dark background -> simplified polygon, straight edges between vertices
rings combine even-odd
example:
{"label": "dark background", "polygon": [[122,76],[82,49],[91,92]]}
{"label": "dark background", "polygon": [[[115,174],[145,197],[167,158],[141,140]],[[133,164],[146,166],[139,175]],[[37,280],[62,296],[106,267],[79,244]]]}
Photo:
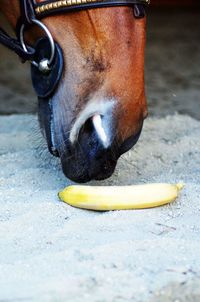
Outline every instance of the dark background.
{"label": "dark background", "polygon": [[[177,112],[183,114],[187,114],[197,119],[200,119],[200,12],[199,1],[195,0],[170,0],[153,0],[152,4],[148,10],[147,33],[146,66],[146,89],[148,100],[150,116],[163,116]],[[31,86],[29,72],[29,68],[28,64],[22,65],[14,55],[2,47],[0,47],[0,114],[25,113],[37,112],[37,101]],[[0,21],[5,24],[1,17]]]}

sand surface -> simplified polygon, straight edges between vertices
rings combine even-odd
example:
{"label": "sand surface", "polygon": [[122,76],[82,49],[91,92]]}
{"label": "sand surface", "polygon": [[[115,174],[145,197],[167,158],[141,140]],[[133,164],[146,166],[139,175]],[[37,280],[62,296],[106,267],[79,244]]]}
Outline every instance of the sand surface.
{"label": "sand surface", "polygon": [[200,122],[187,116],[176,115],[163,118],[153,118],[147,120],[140,140],[135,149],[126,154],[119,162],[115,175],[107,181],[98,184],[118,184],[156,182],[174,182],[183,181],[186,185],[179,199],[171,205],[153,209],[143,210],[105,212],[101,213],[73,208],[59,201],[56,193],[69,183],[62,173],[58,162],[47,153],[43,141],[38,133],[36,116],[31,115],[0,116],[0,283],[0,301],[9,302],[25,301],[82,302],[123,302],[127,301],[146,302],[200,302],[200,127]]}

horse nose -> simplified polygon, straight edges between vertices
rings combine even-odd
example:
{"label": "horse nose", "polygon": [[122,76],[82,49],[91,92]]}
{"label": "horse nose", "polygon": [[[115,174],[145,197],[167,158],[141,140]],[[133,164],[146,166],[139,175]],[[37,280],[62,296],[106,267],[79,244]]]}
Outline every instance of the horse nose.
{"label": "horse nose", "polygon": [[112,115],[106,115],[94,114],[94,115],[85,120],[81,127],[77,127],[76,130],[71,133],[70,134],[70,160],[67,155],[66,157],[62,157],[61,161],[63,170],[66,176],[75,181],[80,183],[89,181],[92,179],[101,180],[107,178],[112,175],[115,168],[118,156],[117,157],[117,152],[114,152],[113,145],[115,135],[114,128],[112,125],[113,121]]}
{"label": "horse nose", "polygon": [[106,102],[94,105],[87,105],[80,113],[77,117],[72,127],[70,132],[67,133],[67,139],[65,139],[63,144],[59,144],[62,146],[61,159],[62,168],[65,175],[72,180],[76,182],[87,182],[92,179],[101,180],[108,178],[113,174],[118,159],[121,154],[129,149],[135,143],[138,138],[138,135],[135,139],[135,135],[124,142],[124,144],[120,143],[118,136],[118,121],[116,117],[115,103]]}
{"label": "horse nose", "polygon": [[61,160],[63,171],[67,177],[77,182],[86,182],[92,179],[101,180],[111,176],[115,168],[118,156],[113,147],[114,141],[116,134],[116,127],[114,127],[115,121],[111,110],[98,110],[101,111],[89,115],[84,112],[78,117],[69,135],[69,140],[70,144],[69,148],[71,156],[69,161],[67,156],[62,158]]}
{"label": "horse nose", "polygon": [[112,128],[114,128],[112,126],[111,117],[103,116],[99,114],[95,114],[95,115],[91,117],[83,124],[77,137],[77,142],[80,144],[88,145],[89,148],[94,149],[96,149],[94,151],[98,152],[98,149],[107,149],[111,146],[114,135]]}
{"label": "horse nose", "polygon": [[92,157],[93,157],[94,154],[98,155],[99,152],[105,151],[111,147],[114,137],[114,133],[112,123],[112,117],[110,116],[103,116],[99,114],[95,114],[87,119],[75,135],[71,141],[72,145],[72,149],[74,147],[81,146],[82,150],[83,150]]}

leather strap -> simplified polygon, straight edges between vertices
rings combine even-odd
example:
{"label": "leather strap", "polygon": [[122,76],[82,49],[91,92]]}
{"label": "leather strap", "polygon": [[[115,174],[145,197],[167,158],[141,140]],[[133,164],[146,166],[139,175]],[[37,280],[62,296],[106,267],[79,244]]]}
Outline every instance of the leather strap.
{"label": "leather strap", "polygon": [[32,19],[36,18],[35,17],[35,13],[32,0],[20,0],[20,6],[21,14],[20,18],[22,21],[24,25],[31,25],[32,23]]}
{"label": "leather strap", "polygon": [[20,42],[19,37],[19,32],[18,28],[19,28],[21,24],[27,25],[31,25],[32,21],[31,21],[35,16],[33,5],[31,0],[20,0],[20,18],[17,25],[16,31],[17,39],[13,38],[6,33],[1,27],[0,30],[0,43],[12,51],[13,51],[21,58],[23,62],[30,60],[30,61],[34,59],[35,51],[33,47],[27,46],[27,51],[24,50],[23,47]]}
{"label": "leather strap", "polygon": [[126,6],[143,5],[148,5],[150,2],[150,0],[65,0],[61,1],[53,0],[48,0],[46,1],[35,5],[35,13],[37,18],[41,18],[60,13],[74,11],[81,10],[98,8],[103,7]]}
{"label": "leather strap", "polygon": [[[47,99],[53,94],[56,89],[61,78],[64,66],[62,50],[59,45],[55,42],[55,51],[54,60],[51,66],[51,68],[49,72],[43,73],[37,67],[32,64],[31,65],[31,74],[33,87],[38,97],[43,99]],[[40,62],[45,58],[49,58],[51,54],[51,50],[49,46],[49,42],[48,38],[41,38],[36,42],[35,49],[36,50],[34,60],[38,61],[36,62]]]}
{"label": "leather strap", "polygon": [[144,5],[139,4],[135,4],[134,7],[134,14],[135,18],[144,18],[146,14],[146,11]]}
{"label": "leather strap", "polygon": [[27,46],[28,53],[24,51],[24,50],[21,44],[18,39],[15,39],[11,37],[1,28],[0,29],[0,43],[12,51],[14,51],[23,61],[32,60],[33,60],[35,52],[34,48]]}

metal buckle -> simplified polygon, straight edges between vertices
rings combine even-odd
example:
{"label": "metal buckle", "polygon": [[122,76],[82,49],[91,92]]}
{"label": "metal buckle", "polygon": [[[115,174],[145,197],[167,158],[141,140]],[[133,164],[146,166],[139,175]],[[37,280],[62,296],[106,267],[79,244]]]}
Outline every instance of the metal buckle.
{"label": "metal buckle", "polygon": [[[40,21],[35,19],[31,19],[32,23],[40,27],[46,34],[48,38],[51,50],[51,55],[49,59],[48,58],[44,58],[41,62],[31,61],[31,64],[37,67],[42,73],[46,73],[50,71],[54,58],[55,54],[55,45],[54,40],[50,32],[46,26]],[[28,50],[24,40],[24,36],[25,26],[26,25],[22,24],[19,32],[19,36],[20,42],[25,52],[28,53]]]}

